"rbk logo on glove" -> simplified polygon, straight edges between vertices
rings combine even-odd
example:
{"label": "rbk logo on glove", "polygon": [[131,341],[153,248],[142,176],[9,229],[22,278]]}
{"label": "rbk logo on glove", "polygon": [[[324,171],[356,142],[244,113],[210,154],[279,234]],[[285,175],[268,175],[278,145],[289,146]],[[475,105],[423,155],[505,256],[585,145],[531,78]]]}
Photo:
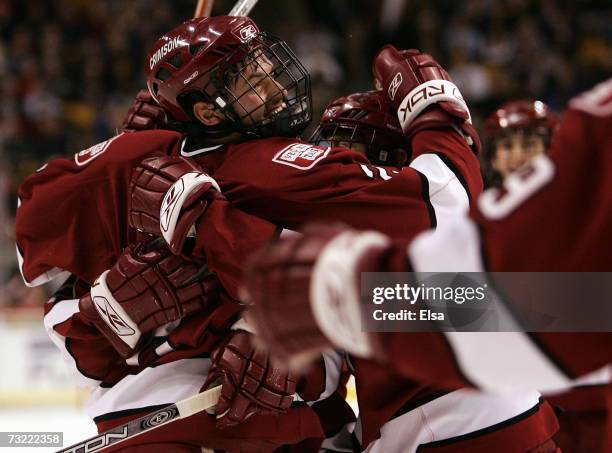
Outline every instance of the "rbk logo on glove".
{"label": "rbk logo on glove", "polygon": [[471,119],[467,105],[459,90],[454,83],[444,80],[430,80],[419,85],[404,97],[398,109],[399,120],[402,125],[407,122],[411,122],[415,117],[433,103],[444,102],[449,102],[457,106],[466,112],[467,122],[471,124]]}
{"label": "rbk logo on glove", "polygon": [[179,179],[170,189],[164,197],[160,211],[160,225],[162,231],[167,231],[171,220],[172,214],[181,196],[184,192],[184,183],[182,179]]}
{"label": "rbk logo on glove", "polygon": [[119,257],[112,268],[102,273],[91,288],[90,292],[79,299],[79,311],[87,319],[104,335],[113,347],[124,358],[131,357],[148,338],[147,334],[160,327],[216,305],[221,302],[220,282],[216,276],[203,272],[204,263],[175,255],[169,249],[161,240],[155,240],[148,243],[143,243],[128,247]]}
{"label": "rbk logo on glove", "polygon": [[160,229],[164,238],[174,253],[181,253],[186,236],[195,234],[195,222],[205,210],[209,202],[204,196],[209,189],[221,191],[216,181],[207,174],[198,172],[189,172],[180,177],[169,189],[163,199],[160,210]]}
{"label": "rbk logo on glove", "polygon": [[403,80],[402,76],[400,72],[398,72],[390,83],[388,91],[389,97],[392,101],[394,100],[396,93],[401,84]]}
{"label": "rbk logo on glove", "polygon": [[198,170],[195,165],[182,158],[167,156],[160,156],[146,159],[134,170],[130,185],[129,218],[130,226],[143,232],[163,236],[173,253],[181,255],[186,237],[194,235],[196,221],[204,214],[208,205],[216,198],[222,196],[218,183],[210,176]]}
{"label": "rbk logo on glove", "polygon": [[90,292],[90,296],[94,306],[101,319],[117,336],[122,337],[120,341],[126,344],[129,349],[134,349],[141,339],[142,333],[137,324],[126,311],[119,301],[117,301],[113,293],[109,287],[107,280],[110,270],[108,270],[100,275],[92,287]]}
{"label": "rbk logo on glove", "polygon": [[122,319],[113,308],[109,301],[104,297],[99,296],[92,298],[95,306],[103,320],[120,336],[127,336],[136,334],[135,330],[130,327],[127,322]]}

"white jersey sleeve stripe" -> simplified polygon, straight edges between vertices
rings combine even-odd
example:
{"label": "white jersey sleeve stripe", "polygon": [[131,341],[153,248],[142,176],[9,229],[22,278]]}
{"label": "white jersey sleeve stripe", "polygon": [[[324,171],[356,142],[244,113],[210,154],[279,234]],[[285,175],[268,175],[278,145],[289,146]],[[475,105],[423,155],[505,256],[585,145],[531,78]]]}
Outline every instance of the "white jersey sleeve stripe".
{"label": "white jersey sleeve stripe", "polygon": [[429,186],[429,198],[435,212],[438,227],[463,215],[469,211],[469,197],[464,187],[458,179],[454,172],[446,165],[440,157],[435,154],[423,154],[412,161],[410,167],[418,171],[427,178]]}
{"label": "white jersey sleeve stripe", "polygon": [[459,216],[451,222],[438,223],[436,231],[431,230],[421,233],[413,240],[408,249],[408,254],[415,272],[485,272],[481,252],[479,233],[474,223],[465,216]]}

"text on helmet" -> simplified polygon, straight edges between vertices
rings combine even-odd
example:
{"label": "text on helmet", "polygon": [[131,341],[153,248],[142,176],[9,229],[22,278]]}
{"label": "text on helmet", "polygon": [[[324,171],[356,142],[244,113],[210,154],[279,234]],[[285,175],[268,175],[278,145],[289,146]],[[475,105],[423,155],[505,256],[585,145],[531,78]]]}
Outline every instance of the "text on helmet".
{"label": "text on helmet", "polygon": [[178,37],[174,37],[168,41],[156,51],[151,57],[149,63],[149,68],[151,69],[163,58],[171,51],[180,46],[186,45],[186,43]]}

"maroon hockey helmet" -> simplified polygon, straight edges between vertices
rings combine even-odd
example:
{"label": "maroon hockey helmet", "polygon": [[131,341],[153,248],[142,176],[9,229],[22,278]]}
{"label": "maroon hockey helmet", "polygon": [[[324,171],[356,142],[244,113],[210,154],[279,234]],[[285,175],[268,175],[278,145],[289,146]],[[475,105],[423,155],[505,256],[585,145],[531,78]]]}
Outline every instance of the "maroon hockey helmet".
{"label": "maroon hockey helmet", "polygon": [[[217,16],[189,20],[162,36],[151,49],[147,57],[148,88],[155,100],[170,113],[173,118],[182,122],[190,122],[195,120],[191,111],[193,103],[201,100],[214,104],[225,116],[228,129],[258,136],[283,135],[295,135],[307,126],[311,118],[311,95],[309,74],[285,42],[261,32],[253,21],[247,17]],[[264,100],[258,88],[267,78],[272,79],[278,92]],[[245,96],[258,95],[261,102],[256,108],[246,107]],[[282,97],[281,108],[268,108],[272,96],[277,104]],[[237,93],[237,81],[247,89]],[[257,81],[249,75],[258,72]]]}
{"label": "maroon hockey helmet", "polygon": [[374,164],[399,166],[403,164],[409,154],[409,147],[395,114],[390,108],[382,91],[369,91],[341,97],[329,103],[322,116],[319,126],[311,138],[311,141],[317,144],[334,141],[345,142],[349,144],[357,143],[365,145],[367,158]]}
{"label": "maroon hockey helmet", "polygon": [[494,137],[508,130],[532,130],[548,138],[551,136],[558,123],[558,118],[544,102],[537,100],[515,100],[507,102],[500,107],[487,118],[485,122],[485,130],[488,136]]}

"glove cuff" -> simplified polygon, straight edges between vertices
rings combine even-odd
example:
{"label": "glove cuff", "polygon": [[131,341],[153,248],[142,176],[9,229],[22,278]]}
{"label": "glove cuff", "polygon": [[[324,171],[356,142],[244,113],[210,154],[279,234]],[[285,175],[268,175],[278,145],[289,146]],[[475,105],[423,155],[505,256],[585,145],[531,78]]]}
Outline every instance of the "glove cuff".
{"label": "glove cuff", "polygon": [[191,194],[192,194],[200,187],[205,184],[209,183],[219,192],[221,192],[219,185],[214,179],[205,173],[189,172],[180,177],[168,190],[163,199],[160,210],[160,227],[162,235],[168,244],[172,244],[176,241],[174,237],[177,225],[183,206]]}
{"label": "glove cuff", "polygon": [[[360,281],[361,272],[369,270],[363,268],[362,263],[390,246],[390,239],[384,235],[376,232],[364,232],[346,231],[331,240],[323,250],[314,267],[310,287],[310,300],[314,317],[320,329],[333,344],[357,356],[370,357],[374,351],[368,333],[362,331],[360,292]],[[343,298],[339,304],[337,297]]]}
{"label": "glove cuff", "polygon": [[459,118],[453,116],[446,110],[441,105],[435,104],[419,115],[404,132],[410,144],[419,131],[443,128],[451,128],[465,140],[467,144],[471,148],[475,155],[479,154],[481,150],[481,143],[477,133],[472,125],[464,121],[460,122]]}
{"label": "glove cuff", "polygon": [[119,302],[115,299],[107,285],[106,280],[109,269],[99,276],[90,291],[91,302],[97,313],[101,321],[95,323],[97,328],[101,331],[114,347],[124,358],[132,355],[138,344],[141,338],[141,332],[137,325],[129,316]]}
{"label": "glove cuff", "polygon": [[254,335],[256,334],[256,330],[254,326],[253,325],[248,323],[247,319],[241,317],[230,327],[231,331],[235,331],[242,330]]}
{"label": "glove cuff", "polygon": [[399,121],[403,131],[406,131],[414,120],[430,105],[443,102],[447,102],[453,104],[459,112],[464,113],[467,118],[461,118],[471,124],[471,117],[467,106],[457,86],[452,82],[445,80],[430,80],[419,85],[407,94],[401,102],[397,112]]}

